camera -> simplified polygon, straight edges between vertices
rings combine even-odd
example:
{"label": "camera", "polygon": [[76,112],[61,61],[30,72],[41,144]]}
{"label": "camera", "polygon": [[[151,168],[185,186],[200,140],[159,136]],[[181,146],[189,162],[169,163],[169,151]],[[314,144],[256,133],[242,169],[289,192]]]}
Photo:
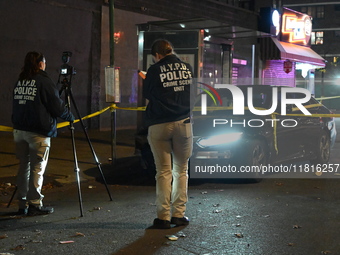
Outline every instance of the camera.
{"label": "camera", "polygon": [[64,51],[62,55],[62,62],[65,63],[61,66],[60,70],[60,74],[65,76],[70,75],[75,75],[76,73],[75,69],[71,66],[67,64],[69,62],[71,55],[72,57],[72,52],[68,51]]}

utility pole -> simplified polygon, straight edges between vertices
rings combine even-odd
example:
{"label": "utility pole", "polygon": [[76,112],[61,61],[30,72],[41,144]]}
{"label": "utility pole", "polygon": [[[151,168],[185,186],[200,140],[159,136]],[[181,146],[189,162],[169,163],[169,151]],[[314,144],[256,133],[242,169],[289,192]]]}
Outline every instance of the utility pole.
{"label": "utility pole", "polygon": [[[110,47],[110,67],[114,68],[114,48],[115,44],[114,37],[114,0],[109,0],[109,21],[110,41],[109,39]],[[116,160],[116,109],[112,109],[111,112],[111,146],[112,162],[110,163],[114,164]]]}

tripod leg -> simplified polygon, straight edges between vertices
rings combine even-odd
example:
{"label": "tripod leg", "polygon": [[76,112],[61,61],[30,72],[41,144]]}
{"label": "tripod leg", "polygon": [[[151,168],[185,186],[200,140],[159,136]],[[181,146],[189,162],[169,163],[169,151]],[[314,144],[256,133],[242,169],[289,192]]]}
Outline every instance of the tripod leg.
{"label": "tripod leg", "polygon": [[13,193],[10,200],[7,205],[7,208],[9,208],[12,202],[12,200],[13,200],[18,188],[16,185],[14,192],[13,190]]}
{"label": "tripod leg", "polygon": [[73,122],[71,122],[70,125],[72,141],[72,145],[74,157],[74,161],[75,167],[74,172],[75,170],[77,184],[78,190],[78,197],[80,209],[80,216],[83,217],[83,212],[82,199],[82,195],[80,185],[80,179],[79,174],[80,170],[79,169],[77,157],[76,150],[75,142],[74,129]]}
{"label": "tripod leg", "polygon": [[80,216],[83,217],[83,212],[82,197],[80,185],[79,169],[80,168],[76,169],[75,168],[76,174],[76,178],[78,190],[78,195],[80,210]]}
{"label": "tripod leg", "polygon": [[[72,141],[72,145],[74,160],[74,164],[75,168],[74,169],[76,176],[77,185],[78,191],[78,197],[80,209],[80,216],[83,217],[83,212],[82,197],[80,183],[79,172],[80,172],[78,164],[76,149],[75,143],[74,126],[73,121],[71,121],[70,124],[70,128]],[[63,89],[65,92],[65,96],[67,104],[68,109],[70,110],[71,104],[71,97],[72,97],[70,85],[72,83],[68,81],[66,77],[65,77],[63,81]],[[62,92],[63,91],[60,91],[60,96]]]}
{"label": "tripod leg", "polygon": [[105,186],[109,196],[110,200],[111,201],[112,201],[112,197],[106,181],[105,177],[101,168],[101,164],[98,159],[96,154],[89,137],[85,126],[81,117],[77,106],[73,97],[72,91],[70,91],[70,97],[71,99],[77,114],[77,116],[79,119],[83,130],[85,135],[91,151],[94,159],[96,163],[98,169],[100,173]]}
{"label": "tripod leg", "polygon": [[109,189],[107,184],[106,179],[103,173],[101,166],[101,164],[98,159],[91,142],[86,129],[84,125],[83,127],[84,124],[82,124],[84,132],[88,142],[90,148],[95,161],[98,169],[100,173],[105,186],[109,196],[111,202],[113,200]]}

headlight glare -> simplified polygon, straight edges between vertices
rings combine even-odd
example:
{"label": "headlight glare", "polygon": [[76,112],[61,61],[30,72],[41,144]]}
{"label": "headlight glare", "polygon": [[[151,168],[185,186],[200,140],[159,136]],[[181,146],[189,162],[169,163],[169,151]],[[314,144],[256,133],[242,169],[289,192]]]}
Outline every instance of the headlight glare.
{"label": "headlight glare", "polygon": [[230,133],[213,136],[199,139],[197,142],[198,145],[203,148],[212,146],[216,146],[226,144],[232,143],[240,139],[243,133],[242,132],[239,132],[235,133]]}

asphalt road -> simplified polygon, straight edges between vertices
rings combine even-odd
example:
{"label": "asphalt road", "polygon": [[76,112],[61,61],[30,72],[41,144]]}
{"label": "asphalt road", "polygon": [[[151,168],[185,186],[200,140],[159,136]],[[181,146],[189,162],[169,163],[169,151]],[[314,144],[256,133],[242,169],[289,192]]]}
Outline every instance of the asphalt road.
{"label": "asphalt road", "polygon": [[[248,183],[229,180],[190,180],[187,214],[191,220],[190,225],[184,228],[173,228],[169,230],[161,230],[149,229],[155,216],[155,192],[154,181],[146,176],[140,167],[138,157],[132,156],[119,158],[114,167],[105,161],[102,167],[112,197],[112,201],[99,175],[97,167],[88,165],[81,157],[82,179],[80,186],[82,197],[80,202],[77,192],[78,186],[76,182],[66,182],[55,185],[55,174],[48,174],[45,181],[45,204],[55,208],[55,213],[50,215],[20,218],[11,216],[12,212],[18,210],[15,200],[8,209],[7,204],[14,188],[13,186],[7,187],[5,183],[14,183],[14,176],[1,177],[0,208],[0,254],[74,254],[93,255],[120,254],[133,255],[170,254],[189,255],[193,254],[280,255],[340,254],[340,194],[339,190],[340,182],[335,173],[319,178],[268,178],[259,183]],[[62,161],[64,150],[51,154],[50,169],[65,164],[72,170],[72,160]],[[8,150],[1,148],[3,156],[0,170],[11,168],[12,156],[10,146]],[[331,163],[340,163],[340,145],[339,140],[332,150]],[[108,153],[109,145],[100,139],[95,139],[95,146],[100,146],[99,155]],[[63,136],[54,141],[55,149],[66,145]],[[167,235],[177,235],[178,239],[174,241],[168,240]],[[128,148],[132,143],[124,142],[125,137],[119,144]],[[83,217],[80,217],[80,204],[83,208]],[[77,141],[80,149],[83,148],[82,141]]]}

